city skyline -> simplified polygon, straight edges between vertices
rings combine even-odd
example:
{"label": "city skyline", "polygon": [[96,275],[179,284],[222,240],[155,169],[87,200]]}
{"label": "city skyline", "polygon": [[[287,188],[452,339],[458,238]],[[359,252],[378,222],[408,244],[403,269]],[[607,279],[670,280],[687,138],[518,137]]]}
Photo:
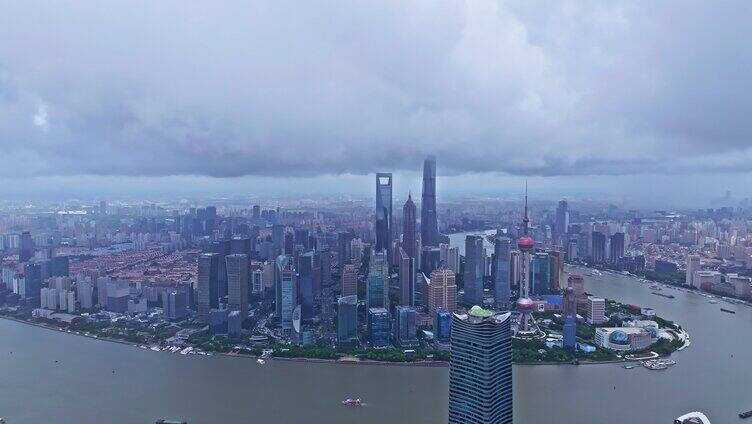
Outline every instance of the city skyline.
{"label": "city skyline", "polygon": [[3,344],[0,424],[45,422],[172,423],[254,422],[455,424],[634,423],[716,424],[749,418],[752,344],[746,336],[752,316],[752,124],[752,77],[752,2],[525,1],[477,0],[358,2],[268,0],[203,2],[129,0],[41,2],[29,0],[5,3],[0,19],[0,335]]}

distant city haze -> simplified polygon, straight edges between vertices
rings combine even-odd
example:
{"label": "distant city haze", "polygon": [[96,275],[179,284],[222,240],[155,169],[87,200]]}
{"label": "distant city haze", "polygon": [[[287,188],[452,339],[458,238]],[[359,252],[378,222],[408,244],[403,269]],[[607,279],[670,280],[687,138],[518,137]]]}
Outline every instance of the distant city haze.
{"label": "distant city haze", "polygon": [[187,5],[183,2],[66,2],[43,5],[33,1],[7,3],[0,17],[0,194],[4,199],[127,197],[373,195],[372,175],[377,172],[394,173],[394,197],[419,196],[422,159],[436,155],[438,201],[452,198],[518,195],[525,178],[536,198],[589,197],[629,201],[633,206],[705,207],[730,190],[736,203],[750,195],[752,162],[750,109],[751,9],[747,2],[665,2],[646,8],[631,2],[464,2],[457,0],[428,5],[420,2],[308,3],[281,1],[229,2]]}

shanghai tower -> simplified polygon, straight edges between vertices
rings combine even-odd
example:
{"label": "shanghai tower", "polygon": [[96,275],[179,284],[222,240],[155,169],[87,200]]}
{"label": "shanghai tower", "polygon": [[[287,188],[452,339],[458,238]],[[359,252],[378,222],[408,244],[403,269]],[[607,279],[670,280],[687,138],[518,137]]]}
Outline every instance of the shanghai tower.
{"label": "shanghai tower", "polygon": [[430,154],[424,161],[421,212],[421,240],[423,246],[438,246],[439,242],[439,236],[437,219],[436,200],[436,157]]}

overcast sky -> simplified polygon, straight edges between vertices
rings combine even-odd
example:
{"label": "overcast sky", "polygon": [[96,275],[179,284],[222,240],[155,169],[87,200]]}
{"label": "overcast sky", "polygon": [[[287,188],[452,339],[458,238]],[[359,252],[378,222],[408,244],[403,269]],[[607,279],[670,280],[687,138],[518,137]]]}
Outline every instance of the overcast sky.
{"label": "overcast sky", "polygon": [[[381,170],[414,175],[426,154],[435,154],[448,193],[495,193],[530,177],[542,191],[623,193],[627,196],[661,198],[698,196],[698,189],[748,194],[752,162],[752,2],[518,1],[239,1],[197,2],[175,1],[3,1],[0,26],[0,194],[58,192],[68,182],[96,194],[143,190],[188,193],[192,190],[254,192],[310,190],[354,192],[373,191],[369,174]],[[410,178],[397,192],[420,189]]]}

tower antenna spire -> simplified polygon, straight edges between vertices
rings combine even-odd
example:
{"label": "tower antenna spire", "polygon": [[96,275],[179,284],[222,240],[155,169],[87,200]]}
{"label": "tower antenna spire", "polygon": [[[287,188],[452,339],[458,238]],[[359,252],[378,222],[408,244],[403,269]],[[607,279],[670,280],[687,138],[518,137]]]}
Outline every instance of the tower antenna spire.
{"label": "tower antenna spire", "polygon": [[527,235],[528,233],[529,218],[528,217],[528,184],[526,179],[525,184],[525,202],[524,209],[523,228],[524,234]]}

